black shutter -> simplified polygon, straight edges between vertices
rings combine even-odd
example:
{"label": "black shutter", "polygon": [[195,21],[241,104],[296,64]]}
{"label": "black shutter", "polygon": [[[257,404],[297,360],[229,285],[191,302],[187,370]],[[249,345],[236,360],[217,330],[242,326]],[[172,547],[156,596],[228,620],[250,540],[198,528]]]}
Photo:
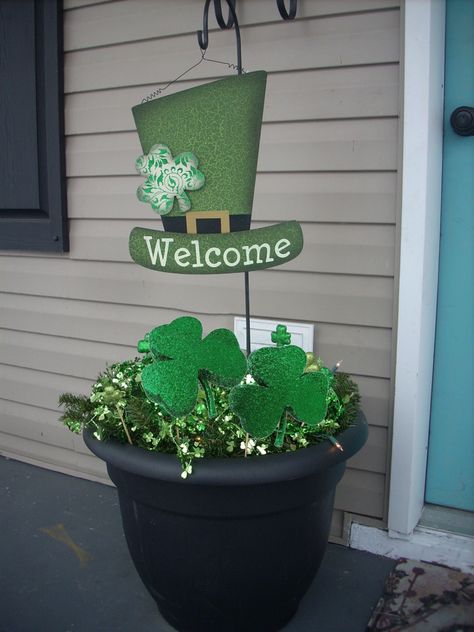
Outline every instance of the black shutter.
{"label": "black shutter", "polygon": [[62,34],[63,30],[61,0],[0,0],[0,249],[10,249],[34,251],[68,251],[68,244],[64,150],[63,55]]}

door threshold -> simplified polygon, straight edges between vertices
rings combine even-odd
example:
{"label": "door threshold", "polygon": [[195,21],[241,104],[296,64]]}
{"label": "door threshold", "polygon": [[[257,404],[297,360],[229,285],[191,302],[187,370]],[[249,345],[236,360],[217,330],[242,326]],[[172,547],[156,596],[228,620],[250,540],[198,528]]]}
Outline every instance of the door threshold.
{"label": "door threshold", "polygon": [[440,564],[466,572],[474,574],[474,539],[468,536],[454,534],[425,527],[418,526],[411,535],[404,535],[377,528],[359,524],[354,522],[351,526],[350,537],[350,547],[395,559],[404,558]]}
{"label": "door threshold", "polygon": [[459,535],[474,537],[474,512],[466,511],[449,507],[442,506],[431,504],[425,504],[418,526]]}

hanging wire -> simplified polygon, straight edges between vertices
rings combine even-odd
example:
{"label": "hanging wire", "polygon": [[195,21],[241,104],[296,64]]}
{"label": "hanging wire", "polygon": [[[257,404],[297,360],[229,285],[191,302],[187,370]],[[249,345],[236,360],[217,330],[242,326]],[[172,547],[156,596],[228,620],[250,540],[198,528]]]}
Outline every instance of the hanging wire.
{"label": "hanging wire", "polygon": [[[240,29],[237,18],[236,11],[236,0],[226,0],[228,7],[228,15],[227,20],[224,19],[221,0],[213,0],[214,9],[216,20],[221,30],[228,30],[235,26],[236,34],[237,58],[237,64],[206,57],[206,53],[209,43],[209,11],[211,0],[205,0],[203,15],[203,29],[197,32],[198,41],[201,52],[201,58],[178,76],[163,86],[151,92],[148,96],[143,98],[141,102],[145,103],[159,97],[165,90],[178,81],[198,66],[204,61],[220,64],[225,66],[231,70],[237,70],[238,75],[247,73],[242,66],[241,47]],[[289,10],[286,9],[285,0],[276,0],[277,7],[281,17],[285,20],[291,20],[296,17],[297,7],[297,0],[290,0]]]}
{"label": "hanging wire", "polygon": [[186,70],[174,79],[169,82],[164,86],[158,89],[151,93],[146,97],[143,98],[141,102],[145,103],[152,100],[157,97],[169,87],[173,84],[178,81],[192,70],[201,64],[204,58],[205,51],[202,51],[201,59],[200,59]]}
{"label": "hanging wire", "polygon": [[[238,66],[236,64],[229,62],[213,59],[206,57],[206,51],[201,49],[201,58],[178,76],[162,87],[158,88],[142,99],[141,103],[145,103],[158,97],[172,85],[177,82],[203,62],[209,62],[223,65],[232,70],[238,70]],[[241,67],[241,74],[246,74],[246,70]]]}
{"label": "hanging wire", "polygon": [[[235,9],[236,0],[226,0],[229,12],[227,23],[223,18],[221,0],[214,0],[214,9],[217,21],[221,29],[229,29],[235,26],[237,55],[237,68],[238,74],[242,74],[241,39],[240,34],[240,30]],[[203,15],[203,29],[197,32],[198,42],[201,50],[207,50],[209,42],[209,29],[208,24],[210,0],[205,0]]]}

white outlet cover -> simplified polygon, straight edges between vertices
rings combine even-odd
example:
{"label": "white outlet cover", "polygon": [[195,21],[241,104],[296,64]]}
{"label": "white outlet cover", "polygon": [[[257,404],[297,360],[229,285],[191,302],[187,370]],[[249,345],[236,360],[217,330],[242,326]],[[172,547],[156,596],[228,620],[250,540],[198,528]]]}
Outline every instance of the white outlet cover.
{"label": "white outlet cover", "polygon": [[[312,352],[314,343],[314,324],[293,322],[281,320],[274,320],[250,318],[251,332],[251,352],[265,346],[276,346],[271,340],[271,334],[279,324],[287,326],[287,331],[291,334],[291,343],[302,348],[306,352]],[[245,350],[246,346],[246,322],[245,317],[234,317],[234,332],[238,340],[241,349]]]}

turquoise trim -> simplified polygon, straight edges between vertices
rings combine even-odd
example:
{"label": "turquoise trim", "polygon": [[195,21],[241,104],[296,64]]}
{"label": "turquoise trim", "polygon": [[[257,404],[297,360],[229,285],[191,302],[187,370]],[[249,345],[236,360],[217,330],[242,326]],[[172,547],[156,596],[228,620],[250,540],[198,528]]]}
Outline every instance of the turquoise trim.
{"label": "turquoise trim", "polygon": [[474,511],[474,381],[473,362],[474,288],[474,137],[461,137],[454,133],[449,122],[452,111],[460,105],[474,106],[474,39],[472,35],[474,24],[474,2],[462,0],[448,0],[447,4],[443,183],[438,302],[430,434],[426,492],[426,502]]}

